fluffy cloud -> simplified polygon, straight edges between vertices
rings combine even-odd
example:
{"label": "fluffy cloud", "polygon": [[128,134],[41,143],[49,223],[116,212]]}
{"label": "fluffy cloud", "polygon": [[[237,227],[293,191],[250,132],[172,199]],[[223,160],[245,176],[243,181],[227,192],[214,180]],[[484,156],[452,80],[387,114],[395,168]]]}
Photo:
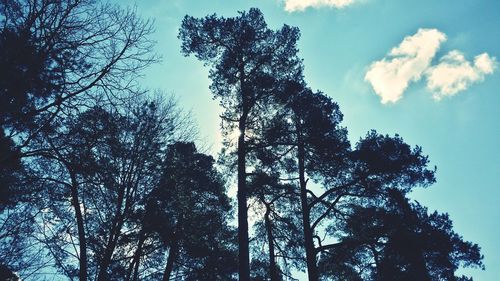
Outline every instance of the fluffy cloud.
{"label": "fluffy cloud", "polygon": [[426,71],[427,81],[427,88],[433,92],[433,97],[438,100],[445,96],[452,96],[456,94],[460,91],[466,90],[472,83],[482,81],[485,75],[493,73],[496,65],[496,59],[489,56],[486,52],[475,57],[473,64],[465,59],[464,55],[460,52],[455,50],[450,52],[441,58],[439,64],[430,68]]}
{"label": "fluffy cloud", "polygon": [[411,36],[405,37],[398,47],[393,48],[386,57],[381,60],[373,62],[370,66],[365,76],[365,80],[371,84],[376,94],[381,97],[381,102],[385,104],[389,102],[396,103],[402,96],[404,91],[407,89],[409,82],[420,80],[422,75],[427,69],[440,46],[446,39],[446,35],[436,29],[419,29],[417,33]]}
{"label": "fluffy cloud", "polygon": [[322,7],[327,7],[342,8],[352,4],[358,0],[285,0],[285,10],[289,12],[302,11],[309,7],[319,8]]}

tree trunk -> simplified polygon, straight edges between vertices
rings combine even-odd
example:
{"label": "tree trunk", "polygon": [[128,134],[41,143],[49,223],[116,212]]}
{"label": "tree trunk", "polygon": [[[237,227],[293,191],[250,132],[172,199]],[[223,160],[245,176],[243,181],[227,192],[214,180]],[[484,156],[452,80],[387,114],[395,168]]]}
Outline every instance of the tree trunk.
{"label": "tree trunk", "polygon": [[238,255],[238,263],[239,281],[250,281],[250,259],[249,246],[248,223],[248,210],[247,201],[246,178],[246,145],[245,141],[246,123],[250,108],[248,100],[249,94],[248,88],[245,81],[246,76],[243,59],[240,57],[239,74],[240,91],[242,103],[242,113],[239,119],[238,125],[239,133],[237,151],[237,161],[238,177],[237,182],[238,188],[237,192],[238,210],[238,244],[239,248]]}
{"label": "tree trunk", "polygon": [[305,148],[300,136],[300,128],[298,128],[298,160],[300,192],[301,206],[302,210],[302,214],[304,233],[304,240],[306,253],[306,257],[308,273],[308,281],[318,281],[319,278],[316,261],[316,254],[310,220],[310,210],[308,205],[307,194],[307,183],[305,179]]}
{"label": "tree trunk", "polygon": [[78,234],[79,244],[79,280],[83,281],[87,281],[87,266],[88,268],[86,245],[86,241],[83,216],[80,206],[78,193],[78,189],[76,177],[70,170],[71,184],[71,193],[73,206],[75,211],[75,215],[77,223]]}
{"label": "tree trunk", "polygon": [[117,234],[115,238],[114,232],[115,233],[113,229],[111,234],[110,232],[110,237],[108,240],[106,248],[102,259],[100,264],[98,276],[97,280],[100,281],[104,281],[108,280],[108,275],[107,270],[111,263],[111,258],[115,249],[117,240]]}
{"label": "tree trunk", "polygon": [[99,270],[97,280],[100,281],[105,281],[108,279],[108,275],[107,270],[111,263],[111,259],[118,240],[119,233],[123,224],[123,217],[121,211],[123,205],[124,195],[124,189],[121,189],[118,198],[118,203],[117,208],[113,222],[111,227],[109,236],[104,253],[99,265]]}
{"label": "tree trunk", "polygon": [[281,279],[280,278],[276,262],[275,252],[274,245],[274,239],[272,231],[272,226],[270,218],[270,206],[266,205],[265,221],[265,225],[266,229],[268,242],[269,246],[269,257],[270,265],[269,272],[271,281],[278,281]]}
{"label": "tree trunk", "polygon": [[178,254],[179,249],[179,245],[178,241],[174,240],[171,245],[168,256],[163,276],[163,281],[169,281],[170,279],[171,274],[173,270],[174,264]]}
{"label": "tree trunk", "polygon": [[238,170],[238,190],[237,194],[238,206],[238,236],[239,252],[238,256],[239,260],[239,281],[250,281],[250,267],[249,246],[248,223],[248,215],[246,183],[246,147],[245,140],[246,118],[247,113],[245,109],[239,123],[239,128],[240,134],[238,140],[238,145],[237,152],[238,158],[237,162]]}
{"label": "tree trunk", "polygon": [[134,254],[133,259],[131,262],[127,271],[127,280],[132,280],[137,281],[138,279],[138,272],[140,261],[140,257],[142,253],[142,249],[145,239],[145,233],[144,228],[141,228],[139,235],[139,239],[137,248]]}

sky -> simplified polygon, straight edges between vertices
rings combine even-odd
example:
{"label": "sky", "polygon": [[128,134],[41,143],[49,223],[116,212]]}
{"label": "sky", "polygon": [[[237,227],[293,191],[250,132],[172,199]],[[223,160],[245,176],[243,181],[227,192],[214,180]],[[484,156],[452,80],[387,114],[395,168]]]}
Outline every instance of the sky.
{"label": "sky", "polygon": [[154,51],[162,56],[162,62],[145,71],[143,81],[146,87],[161,89],[177,97],[180,105],[191,112],[200,129],[200,136],[214,154],[220,149],[219,123],[220,109],[209,90],[208,69],[194,57],[183,57],[180,52],[180,41],[176,38],[182,18],[187,14],[198,18],[215,13],[224,16],[236,16],[237,12],[254,7],[261,9],[269,26],[274,29],[286,24],[299,27],[302,33],[299,43],[300,55],[304,60],[306,81],[312,89],[322,91],[338,103],[344,115],[344,125],[348,127],[350,139],[355,142],[372,128],[383,134],[399,134],[408,144],[421,146],[429,158],[432,166],[437,166],[437,183],[425,189],[419,189],[412,193],[412,198],[433,210],[449,213],[457,233],[481,246],[486,270],[466,270],[476,281],[500,281],[500,108],[500,0],[418,0],[413,1],[385,0],[216,0],[205,1],[185,0],[121,0],[119,5],[135,5],[138,13],[145,18],[153,18],[156,30],[152,38],[158,41]]}

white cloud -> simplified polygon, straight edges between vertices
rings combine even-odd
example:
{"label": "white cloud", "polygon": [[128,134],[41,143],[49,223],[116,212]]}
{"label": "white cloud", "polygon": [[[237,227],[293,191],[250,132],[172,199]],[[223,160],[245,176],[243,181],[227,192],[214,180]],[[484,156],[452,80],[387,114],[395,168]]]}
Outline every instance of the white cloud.
{"label": "white cloud", "polygon": [[358,0],[285,0],[285,10],[289,12],[302,11],[309,7],[319,8],[324,7],[343,8],[352,4]]}
{"label": "white cloud", "polygon": [[482,81],[485,75],[493,73],[496,66],[496,59],[489,56],[486,52],[475,57],[473,64],[465,59],[464,55],[455,49],[441,58],[439,64],[430,68],[426,71],[427,81],[427,88],[433,92],[433,97],[438,100],[445,96],[452,96],[461,91],[465,90],[473,83]]}
{"label": "white cloud", "polygon": [[417,33],[411,36],[405,37],[398,47],[393,48],[387,56],[381,60],[373,62],[370,66],[365,76],[365,81],[370,82],[376,94],[381,97],[381,102],[385,104],[389,102],[395,103],[400,99],[411,81],[416,81],[420,80],[423,73],[427,69],[440,46],[446,39],[446,35],[436,29],[419,29]]}

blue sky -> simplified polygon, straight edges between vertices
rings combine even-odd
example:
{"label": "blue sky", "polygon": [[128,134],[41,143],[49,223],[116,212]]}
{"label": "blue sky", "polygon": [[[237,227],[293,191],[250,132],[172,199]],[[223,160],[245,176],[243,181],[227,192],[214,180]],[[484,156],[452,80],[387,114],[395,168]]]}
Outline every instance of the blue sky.
{"label": "blue sky", "polygon": [[467,270],[476,280],[493,281],[500,279],[500,146],[500,0],[425,0],[413,1],[391,0],[215,0],[205,1],[183,0],[126,0],[119,4],[135,4],[140,15],[155,19],[157,47],[154,51],[162,55],[164,61],[145,72],[144,85],[151,88],[159,88],[176,95],[184,108],[190,109],[199,125],[201,134],[216,153],[220,146],[218,134],[220,109],[208,89],[208,70],[193,57],[185,58],[180,53],[180,43],[176,35],[184,14],[200,17],[214,13],[232,17],[239,11],[254,7],[262,10],[270,27],[276,28],[286,23],[300,28],[302,36],[299,43],[300,55],[304,60],[306,80],[311,88],[321,90],[338,102],[344,115],[351,139],[355,141],[370,129],[389,134],[399,133],[408,143],[421,146],[437,169],[437,183],[427,189],[414,192],[413,197],[431,209],[449,213],[454,222],[455,230],[469,240],[479,244],[485,257],[486,271]]}

